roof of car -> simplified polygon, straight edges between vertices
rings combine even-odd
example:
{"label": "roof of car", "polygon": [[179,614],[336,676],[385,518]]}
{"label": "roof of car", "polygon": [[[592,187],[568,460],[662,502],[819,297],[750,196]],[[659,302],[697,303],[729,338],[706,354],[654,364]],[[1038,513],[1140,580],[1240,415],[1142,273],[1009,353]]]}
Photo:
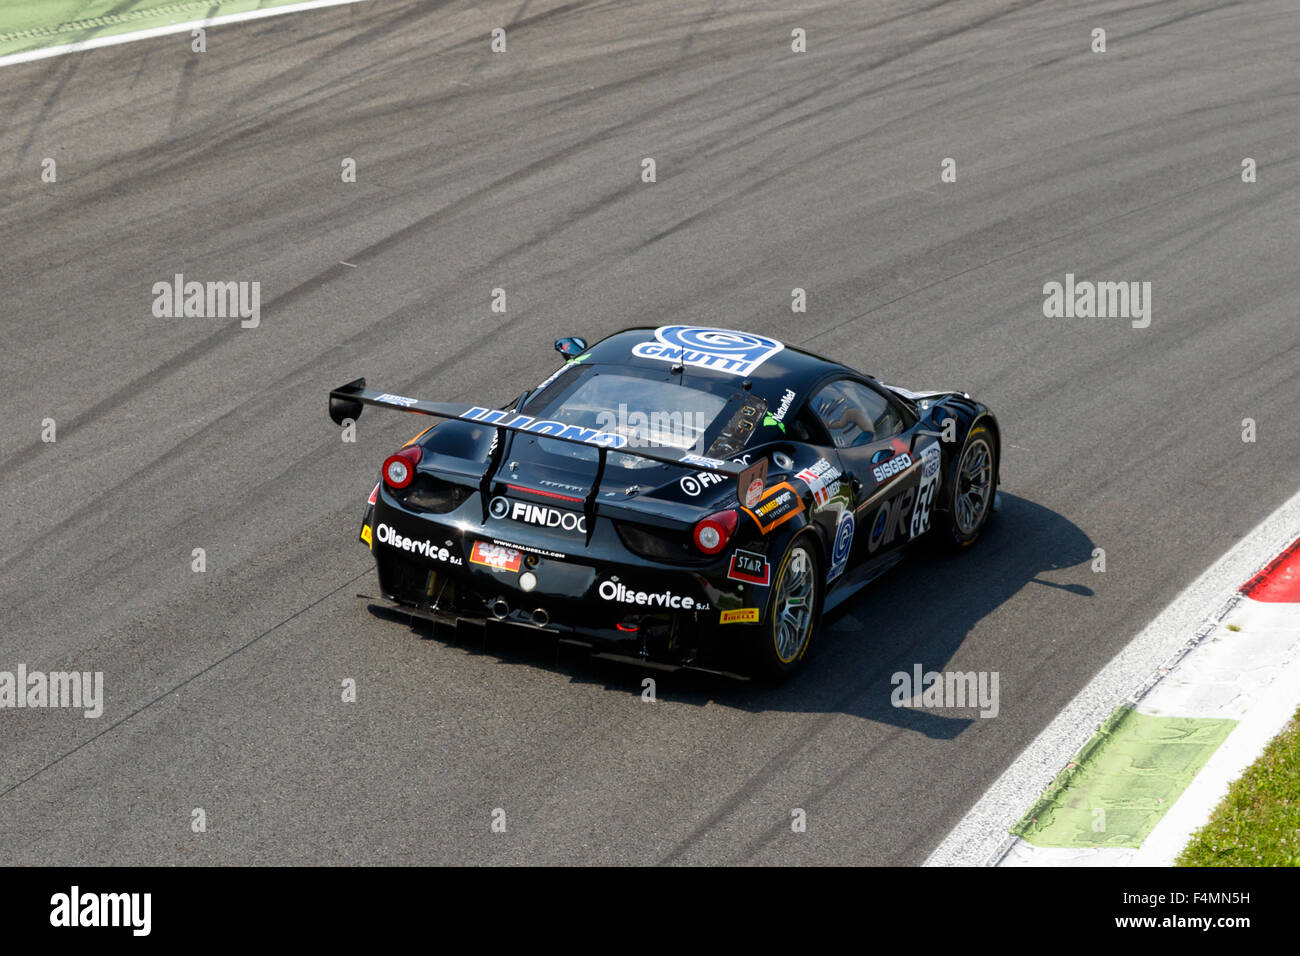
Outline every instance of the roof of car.
{"label": "roof of car", "polygon": [[587,349],[587,361],[591,363],[662,369],[682,365],[684,382],[699,374],[717,381],[751,382],[754,391],[772,403],[790,388],[800,394],[828,373],[839,372],[858,374],[848,367],[807,350],[788,345],[774,338],[747,332],[700,326],[673,325],[656,328],[633,328],[609,336]]}

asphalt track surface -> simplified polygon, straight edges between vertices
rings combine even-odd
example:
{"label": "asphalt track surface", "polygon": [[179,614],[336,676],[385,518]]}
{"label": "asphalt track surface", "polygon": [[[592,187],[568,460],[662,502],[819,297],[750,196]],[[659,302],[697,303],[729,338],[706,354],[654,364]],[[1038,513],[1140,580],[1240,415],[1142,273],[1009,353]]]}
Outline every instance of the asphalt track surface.
{"label": "asphalt track surface", "polygon": [[[1300,160],[1300,12],[1292,3],[768,3],[636,2],[408,3],[380,1],[211,30],[204,55],[179,35],[0,69],[2,443],[0,447],[0,668],[103,670],[106,712],[0,711],[0,857],[11,863],[918,863],[1062,705],[1177,592],[1294,491],[1300,470]],[[326,390],[355,377],[427,399],[503,401],[555,367],[552,339],[672,320],[745,328],[813,348],[902,385],[965,388],[993,405],[1005,427],[1004,510],[976,552],[952,561],[922,556],[867,591],[831,622],[806,673],[776,690],[698,676],[659,676],[657,704],[641,701],[641,672],[526,637],[438,634],[372,613],[355,594],[375,590],[371,559],[355,532],[380,461],[419,423],[371,409],[348,446],[325,416]],[[913,667],[1000,673],[1000,715],[893,709],[890,674]],[[151,285],[180,272],[190,279],[260,280],[263,323],[153,317]],[[1045,319],[1041,286],[1065,276],[1153,282],[1151,328],[1116,319]],[[489,53],[488,31],[505,25],[509,53]],[[789,312],[794,286],[808,289],[808,315]],[[807,29],[809,53],[789,52],[792,28]],[[658,183],[639,182],[641,158],[656,158]],[[489,311],[491,288],[507,289],[507,314]],[[957,159],[957,183],[939,183],[942,158]],[[57,159],[58,183],[40,183],[42,158]],[[1092,28],[1107,29],[1108,52],[1089,52]],[[1242,157],[1258,161],[1258,183],[1240,181]],[[358,183],[341,183],[342,158],[357,159]],[[808,832],[791,833],[791,808],[807,810]],[[39,441],[43,418],[57,420],[57,443]],[[207,811],[207,833],[190,832],[192,809]],[[1257,421],[1258,442],[1241,442],[1242,419]],[[1106,549],[1107,573],[1092,573],[1093,548]],[[346,678],[357,681],[357,703],[339,699]],[[493,809],[506,811],[506,833],[490,831]]]}

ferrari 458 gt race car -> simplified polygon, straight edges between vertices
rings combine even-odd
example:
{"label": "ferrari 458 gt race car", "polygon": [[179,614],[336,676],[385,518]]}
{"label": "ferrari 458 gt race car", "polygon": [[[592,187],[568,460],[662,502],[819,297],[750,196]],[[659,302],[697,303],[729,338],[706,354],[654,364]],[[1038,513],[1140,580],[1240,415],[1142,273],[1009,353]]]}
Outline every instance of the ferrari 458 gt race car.
{"label": "ferrari 458 gt race car", "polygon": [[676,325],[619,332],[590,347],[577,336],[555,343],[566,362],[536,387],[501,407],[429,402],[372,389],[361,378],[330,392],[330,416],[342,425],[369,404],[441,419],[387,459],[365,509],[359,536],[375,556],[383,603],[412,615],[449,623],[492,620],[553,633],[607,657],[783,678],[807,660],[822,615],[899,561],[907,544],[928,535],[961,549],[977,540],[990,516],[998,484],[1000,428],[988,408],[961,391],[916,392],[888,385],[836,362],[763,336],[728,330]]}

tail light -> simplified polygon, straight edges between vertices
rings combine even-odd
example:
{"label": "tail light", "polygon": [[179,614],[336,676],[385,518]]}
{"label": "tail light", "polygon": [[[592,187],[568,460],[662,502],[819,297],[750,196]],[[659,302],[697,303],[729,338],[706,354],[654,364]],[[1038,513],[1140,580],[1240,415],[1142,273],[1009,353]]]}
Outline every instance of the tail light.
{"label": "tail light", "polygon": [[697,549],[706,555],[715,555],[724,549],[735,531],[737,524],[737,514],[733,509],[716,513],[705,518],[696,524],[693,534],[693,539]]}
{"label": "tail light", "polygon": [[422,457],[422,450],[420,446],[416,445],[407,447],[386,459],[383,465],[382,471],[384,482],[390,487],[396,489],[404,488],[411,483],[414,477],[416,468]]}

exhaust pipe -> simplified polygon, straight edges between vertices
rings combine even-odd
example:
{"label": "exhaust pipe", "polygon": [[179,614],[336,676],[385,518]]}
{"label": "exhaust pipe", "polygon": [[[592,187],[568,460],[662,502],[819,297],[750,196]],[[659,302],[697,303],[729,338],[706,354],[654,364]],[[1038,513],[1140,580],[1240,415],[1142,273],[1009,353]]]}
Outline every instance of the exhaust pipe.
{"label": "exhaust pipe", "polygon": [[501,620],[505,619],[508,615],[510,610],[508,605],[504,598],[497,597],[489,606],[492,614],[496,619]]}
{"label": "exhaust pipe", "polygon": [[546,627],[549,623],[550,618],[548,612],[542,608],[537,608],[532,612],[531,619],[534,625],[540,627]]}

